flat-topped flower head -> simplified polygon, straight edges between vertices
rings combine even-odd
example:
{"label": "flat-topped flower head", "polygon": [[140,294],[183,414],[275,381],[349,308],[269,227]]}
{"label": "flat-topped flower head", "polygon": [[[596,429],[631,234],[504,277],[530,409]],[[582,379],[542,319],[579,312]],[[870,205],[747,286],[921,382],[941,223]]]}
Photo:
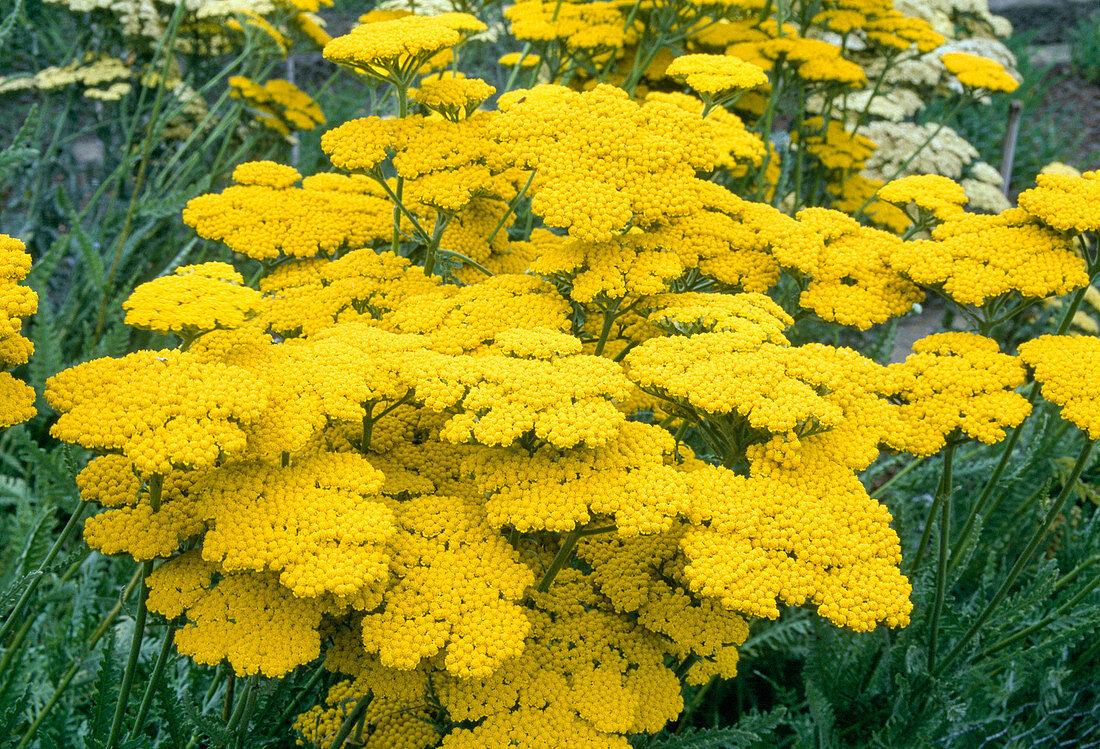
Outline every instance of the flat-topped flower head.
{"label": "flat-topped flower head", "polygon": [[197,497],[196,514],[211,526],[202,539],[202,559],[218,563],[225,572],[272,570],[279,573],[279,583],[299,598],[316,598],[327,592],[344,597],[358,595],[363,588],[386,581],[389,559],[385,544],[395,531],[393,513],[379,495],[385,476],[357,453],[320,453],[297,458],[287,467],[274,467],[260,461],[237,463],[204,473],[191,490]]}
{"label": "flat-topped flower head", "polygon": [[501,158],[515,166],[537,171],[532,186],[532,207],[548,227],[567,229],[571,237],[590,242],[608,242],[634,226],[646,228],[692,213],[697,186],[696,170],[711,169],[721,158],[700,117],[669,103],[654,101],[640,107],[622,90],[603,84],[581,94],[560,86],[542,85],[526,91],[509,92],[498,104],[502,110],[491,125],[493,136],[501,142]]}
{"label": "flat-topped flower head", "polygon": [[912,608],[910,582],[900,573],[901,551],[898,535],[890,527],[891,516],[885,505],[869,497],[863,485],[846,465],[830,460],[826,451],[804,449],[801,463],[795,470],[775,467],[742,478],[716,466],[689,473],[686,479],[693,506],[688,515],[692,522],[680,543],[687,560],[685,571],[691,590],[704,597],[717,599],[727,609],[749,617],[778,618],[780,603],[794,606],[816,603],[818,614],[839,626],[858,631],[870,631],[882,622],[892,627],[907,626]]}
{"label": "flat-topped flower head", "polygon": [[675,58],[665,71],[667,75],[683,79],[688,86],[703,95],[710,97],[758,87],[768,83],[767,75],[757,66],[734,57],[722,55],[700,54],[691,54]]}
{"label": "flat-topped flower head", "polygon": [[368,248],[351,251],[334,261],[315,259],[284,263],[278,266],[260,282],[260,290],[267,295],[263,322],[282,336],[312,335],[341,323],[376,321],[394,311],[405,299],[434,291],[440,284],[439,276],[427,276],[407,259],[388,251],[380,253]]}
{"label": "flat-topped flower head", "polygon": [[[477,443],[490,446],[537,445],[545,442],[562,449],[583,444],[595,448],[617,435],[626,418],[615,404],[630,395],[630,384],[617,364],[603,357],[574,353],[576,348],[562,348],[558,334],[546,331],[541,342],[529,339],[520,342],[514,334],[506,335],[497,353],[454,357],[440,363],[436,370],[426,373],[416,387],[416,397],[432,410],[455,413],[440,430],[440,439],[454,443]],[[569,352],[541,359],[541,355],[558,351]]]}
{"label": "flat-topped flower head", "polygon": [[940,57],[949,72],[955,75],[963,86],[974,89],[983,89],[988,91],[1009,93],[1019,88],[1019,83],[1011,74],[1007,72],[1002,64],[992,59],[962,52],[947,52]]}
{"label": "flat-topped flower head", "polygon": [[821,236],[821,245],[800,247],[792,244],[778,243],[773,252],[780,264],[809,279],[798,299],[800,306],[813,311],[823,319],[865,330],[873,325],[907,313],[925,295],[918,287],[890,265],[893,255],[903,243],[895,234],[863,226],[843,213],[825,208],[805,208],[797,214],[799,223]]}
{"label": "flat-topped flower head", "polygon": [[323,615],[333,611],[332,605],[321,599],[298,598],[278,583],[276,575],[269,573],[225,572],[215,564],[203,561],[196,549],[174,558],[157,569],[148,577],[148,609],[172,619],[183,615],[188,622],[175,633],[175,644],[180,652],[203,664],[214,665],[226,660],[237,675],[262,674],[269,677],[283,676],[298,666],[315,660],[320,653],[321,637],[319,629]]}
{"label": "flat-topped flower head", "polygon": [[138,286],[122,306],[127,311],[125,322],[135,327],[162,333],[172,332],[187,337],[219,328],[233,329],[243,326],[247,320],[259,313],[262,301],[260,293],[243,285],[243,277],[228,263],[212,262],[204,264],[180,267],[172,274]]}
{"label": "flat-topped flower head", "polygon": [[672,465],[675,442],[667,431],[636,422],[627,422],[613,439],[594,449],[573,449],[565,452],[548,445],[530,454],[523,451],[479,450],[471,453],[462,466],[473,477],[478,491],[484,495],[487,521],[495,527],[512,527],[522,532],[539,531],[567,532],[601,518],[614,523],[618,535],[624,537],[654,534],[670,530],[677,515],[686,511],[689,504],[682,473]]}
{"label": "flat-topped flower head", "polygon": [[738,334],[725,332],[651,339],[630,352],[626,358],[630,378],[644,390],[715,417],[738,416],[750,428],[764,435],[802,433],[827,428],[841,421],[843,412],[819,393],[815,384],[801,376],[798,349],[776,344],[758,345]]}
{"label": "flat-topped flower head", "polygon": [[1100,369],[1100,340],[1092,336],[1067,336],[1045,335],[1021,344],[1018,348],[1020,358],[1033,370],[1035,380],[1040,383],[1043,398],[1062,407],[1061,416],[1087,433],[1089,439],[1100,439],[1100,379],[1096,376]]}
{"label": "flat-topped flower head", "polygon": [[253,185],[271,187],[277,189],[287,189],[302,179],[301,175],[295,168],[272,161],[253,161],[240,164],[233,170],[232,179],[240,185]]}
{"label": "flat-topped flower head", "polygon": [[46,400],[62,415],[50,430],[53,436],[94,450],[123,452],[141,475],[166,474],[174,468],[206,468],[246,449],[247,435],[242,427],[262,418],[268,389],[248,367],[207,360],[193,350],[188,352],[145,350],[118,359],[106,358],[94,360],[61,372],[47,381]]}
{"label": "flat-topped flower head", "polygon": [[330,61],[350,66],[377,77],[385,77],[389,74],[412,73],[407,69],[411,64],[413,71],[428,58],[459,43],[463,36],[453,23],[446,23],[431,17],[410,15],[398,18],[360,25],[347,34],[333,39],[324,48],[324,57]]}
{"label": "flat-topped flower head", "polygon": [[992,298],[1014,292],[1024,297],[1041,298],[1061,295],[1088,284],[1087,264],[1074,250],[1071,239],[1060,232],[1045,226],[1022,209],[1011,209],[995,216],[961,213],[954,215],[933,230],[932,239],[901,243],[892,254],[890,264],[917,284],[935,288],[958,303],[979,306]]}
{"label": "flat-topped flower head", "polygon": [[34,350],[34,344],[22,335],[22,320],[37,311],[38,298],[36,292],[21,283],[31,269],[31,258],[21,241],[0,233],[0,430],[34,417],[36,396],[35,390],[3,370],[25,364]]}
{"label": "flat-topped flower head", "polygon": [[944,447],[947,438],[956,431],[989,445],[1004,438],[1006,429],[1019,425],[1031,410],[1030,403],[1014,390],[1025,382],[1025,371],[1022,363],[1014,357],[1001,353],[995,340],[970,333],[951,332],[929,335],[913,344],[913,352],[904,362],[889,366],[894,379],[894,398],[898,403],[895,430],[886,436],[885,443],[916,455],[931,455]]}
{"label": "flat-topped flower head", "polygon": [[1090,171],[1080,175],[1048,173],[1036,176],[1036,186],[1019,194],[1019,206],[1047,225],[1061,231],[1086,232],[1100,232],[1100,171]]}
{"label": "flat-topped flower head", "polygon": [[424,294],[408,298],[382,321],[385,327],[396,332],[426,335],[435,351],[453,355],[480,350],[490,345],[497,334],[517,328],[545,328],[560,331],[569,330],[569,304],[551,284],[536,277],[518,274],[497,276],[468,287],[440,286]]}
{"label": "flat-topped flower head", "polygon": [[879,199],[905,209],[911,204],[921,211],[929,213],[937,219],[943,220],[956,216],[962,212],[962,206],[967,203],[968,199],[962,186],[950,178],[939,175],[929,174],[904,177],[890,182],[881,187],[878,192]]}
{"label": "flat-topped flower head", "polygon": [[393,206],[382,190],[369,178],[357,175],[320,174],[303,179],[301,188],[293,185],[300,177],[294,168],[267,162],[251,162],[239,166],[233,175],[242,182],[217,193],[201,195],[189,201],[183,212],[183,219],[202,237],[224,242],[234,251],[256,259],[273,260],[281,255],[302,258],[333,254],[339,249],[364,247],[393,235]]}
{"label": "flat-topped flower head", "polygon": [[33,388],[6,372],[0,372],[0,430],[33,418],[36,413],[35,403],[36,399],[36,394]]}
{"label": "flat-topped flower head", "polygon": [[35,313],[39,304],[36,292],[20,282],[25,278],[31,267],[31,258],[20,240],[0,234],[0,371],[26,363],[34,348],[32,342],[21,335],[23,319]]}
{"label": "flat-topped flower head", "polygon": [[391,543],[393,583],[385,595],[385,605],[364,617],[361,624],[362,646],[370,653],[377,653],[383,666],[406,670],[416,669],[424,659],[440,654],[446,671],[463,679],[488,677],[506,660],[520,655],[531,626],[519,601],[535,579],[531,570],[521,562],[519,553],[486,521],[479,502],[432,493],[416,497],[395,507],[398,530]]}
{"label": "flat-topped flower head", "polygon": [[280,79],[272,79],[260,84],[244,76],[234,76],[227,79],[231,89],[231,96],[242,99],[248,103],[262,124],[284,135],[289,135],[296,130],[310,130],[327,123],[322,110],[313,98],[289,81]]}
{"label": "flat-topped flower head", "polygon": [[414,98],[428,108],[439,113],[447,119],[456,120],[466,118],[485,101],[495,93],[496,89],[483,80],[475,78],[445,77],[438,77],[431,80],[422,81]]}
{"label": "flat-topped flower head", "polygon": [[795,321],[767,295],[752,292],[728,294],[688,292],[661,294],[644,301],[641,306],[648,311],[647,321],[666,333],[674,335],[691,335],[707,332],[734,333],[746,338],[742,345],[746,348],[766,343],[789,344],[782,332]]}

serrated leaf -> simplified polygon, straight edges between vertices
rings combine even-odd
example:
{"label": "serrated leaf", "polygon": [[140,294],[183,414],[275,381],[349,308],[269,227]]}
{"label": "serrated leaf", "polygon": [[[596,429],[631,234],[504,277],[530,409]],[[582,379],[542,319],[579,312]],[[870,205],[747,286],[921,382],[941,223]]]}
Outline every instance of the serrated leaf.
{"label": "serrated leaf", "polygon": [[232,735],[226,730],[224,725],[221,721],[202,715],[191,699],[186,696],[179,700],[179,704],[183,707],[185,717],[190,725],[205,736],[216,745],[220,746],[226,744],[232,739]]}
{"label": "serrated leaf", "polygon": [[30,319],[29,337],[36,348],[29,364],[30,383],[40,395],[44,390],[46,380],[64,369],[64,358],[61,346],[63,336],[57,326],[53,305],[44,289],[38,291],[39,305],[36,315]]}
{"label": "serrated leaf", "polygon": [[91,749],[102,749],[106,744],[121,683],[121,671],[115,660],[115,637],[107,637],[97,670],[92,701],[92,711],[85,745]]}

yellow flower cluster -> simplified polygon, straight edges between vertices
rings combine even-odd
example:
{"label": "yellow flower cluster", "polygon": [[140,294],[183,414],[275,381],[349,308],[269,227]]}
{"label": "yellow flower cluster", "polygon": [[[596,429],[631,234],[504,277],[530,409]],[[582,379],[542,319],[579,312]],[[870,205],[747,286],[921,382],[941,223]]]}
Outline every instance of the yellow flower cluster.
{"label": "yellow flower cluster", "polygon": [[624,42],[624,26],[622,13],[614,2],[559,2],[548,0],[523,0],[505,10],[504,15],[511,23],[511,33],[516,39],[534,42],[560,41],[566,49],[591,51],[618,47]]}
{"label": "yellow flower cluster", "polygon": [[991,59],[962,52],[950,52],[940,56],[944,65],[965,87],[1000,92],[1012,92],[1018,88],[1019,82],[1005,70],[1003,65]]}
{"label": "yellow flower cluster", "polygon": [[991,445],[1005,437],[1005,429],[1019,425],[1031,411],[1029,401],[1013,391],[1025,382],[1025,370],[1019,360],[1000,352],[997,341],[972,333],[936,333],[921,339],[913,345],[913,353],[903,363],[892,365],[891,372],[896,377],[894,398],[899,402],[896,428],[887,441],[896,448],[917,455],[929,455],[939,451],[955,431]]}
{"label": "yellow flower cluster", "polygon": [[1033,369],[1035,380],[1041,384],[1043,397],[1062,408],[1061,415],[1087,433],[1089,439],[1100,439],[1100,389],[1096,374],[1100,359],[1100,339],[1089,336],[1067,336],[1046,335],[1023,343],[1018,347],[1020,359]]}
{"label": "yellow flower cluster", "polygon": [[36,395],[33,389],[4,370],[26,363],[34,348],[32,342],[21,335],[23,319],[37,311],[37,293],[18,282],[25,278],[31,268],[31,258],[20,240],[0,234],[0,430],[34,417]]}
{"label": "yellow flower cluster", "polygon": [[[713,108],[703,121],[704,127],[709,130],[709,139],[717,146],[720,156],[716,166],[727,170],[734,176],[743,176],[749,167],[760,167],[766,152],[765,146],[759,136],[747,130],[741,118],[723,108]],[[670,103],[691,113],[701,115],[704,110],[704,102],[690,95],[673,92],[649,92],[645,98],[645,102],[658,101]]]}
{"label": "yellow flower cluster", "polygon": [[804,140],[806,150],[818,158],[826,169],[834,170],[857,171],[863,167],[867,159],[875,151],[875,143],[863,135],[846,130],[842,121],[830,120],[827,125],[822,118],[807,118],[804,125],[809,132],[817,131],[821,134],[807,136]]}
{"label": "yellow flower cluster", "polygon": [[501,113],[493,122],[492,133],[502,144],[502,157],[517,166],[535,170],[532,206],[547,226],[566,229],[571,237],[589,242],[607,242],[633,226],[647,228],[689,212],[692,204],[684,198],[695,193],[696,170],[713,168],[719,154],[703,134],[702,119],[675,106],[656,100],[639,107],[621,90],[604,84],[580,95],[561,86],[545,85],[505,95],[500,102]]}
{"label": "yellow flower cluster", "polygon": [[323,616],[335,608],[317,599],[296,598],[269,573],[232,573],[223,571],[215,564],[203,560],[193,550],[173,559],[149,575],[148,608],[169,618],[186,616],[189,622],[175,633],[175,643],[179,651],[200,663],[215,665],[227,659],[238,675],[262,674],[266,676],[283,676],[298,665],[312,661],[320,654],[321,639],[318,629]]}
{"label": "yellow flower cluster", "polygon": [[306,93],[290,82],[282,79],[271,79],[261,85],[243,76],[232,76],[228,81],[231,88],[231,96],[245,101],[259,113],[258,119],[263,125],[288,137],[294,130],[311,130],[327,123],[320,106]]}
{"label": "yellow flower cluster", "polygon": [[532,571],[520,561],[518,552],[484,520],[479,503],[442,495],[426,494],[401,504],[397,516],[398,531],[393,544],[391,570],[400,580],[387,591],[382,608],[363,617],[361,627],[363,648],[378,655],[383,666],[402,669],[415,669],[423,658],[434,656],[445,648],[444,666],[446,671],[466,679],[490,676],[507,659],[520,655],[531,626],[518,602],[534,581]]}
{"label": "yellow flower cluster", "polygon": [[266,162],[251,162],[240,166],[233,172],[237,183],[218,194],[202,195],[191,200],[183,212],[184,221],[196,229],[200,236],[225,242],[232,250],[256,259],[271,260],[282,255],[307,258],[322,254],[330,255],[343,248],[357,248],[388,237],[392,231],[392,206],[373,182],[365,177],[320,174],[303,180],[301,188],[293,186],[301,177],[293,168]]}
{"label": "yellow flower cluster", "polygon": [[568,329],[568,303],[550,284],[534,276],[520,275],[500,275],[466,288],[440,287],[433,292],[410,299],[385,320],[387,326],[398,332],[425,334],[429,339],[434,349],[447,354],[478,351],[490,345],[499,333],[514,328],[558,331]]}
{"label": "yellow flower cluster", "polygon": [[261,306],[261,297],[258,292],[245,286],[243,277],[228,263],[211,262],[199,265],[178,267],[173,274],[138,286],[122,306],[127,311],[125,322],[136,327],[162,333],[174,332],[186,338],[198,333],[221,328],[231,329],[242,327],[248,319],[258,314]]}
{"label": "yellow flower cluster", "polygon": [[629,383],[615,364],[603,358],[581,354],[574,349],[560,355],[553,345],[567,336],[551,331],[527,330],[522,333],[527,340],[517,341],[515,333],[505,338],[502,353],[488,352],[478,356],[441,361],[438,368],[417,385],[417,395],[431,411],[459,410],[440,431],[441,439],[455,443],[476,442],[485,445],[510,445],[518,441],[536,440],[564,449],[582,444],[595,448],[616,436],[625,418],[613,402],[628,397]]}
{"label": "yellow flower cluster", "polygon": [[1060,231],[1091,232],[1100,231],[1100,171],[1092,171],[1079,175],[1041,174],[1036,177],[1037,186],[1020,194],[1019,206],[1046,224]]}
{"label": "yellow flower cluster", "polygon": [[389,252],[378,253],[370,248],[350,251],[337,260],[311,259],[290,261],[280,265],[260,281],[260,290],[266,294],[263,323],[283,336],[312,335],[342,322],[366,322],[380,319],[395,311],[405,299],[434,291],[440,282],[437,276],[426,276],[406,259]]}
{"label": "yellow flower cluster", "polygon": [[261,417],[265,403],[265,388],[246,367],[209,360],[199,352],[157,351],[145,350],[117,359],[97,359],[65,371],[47,381],[46,399],[62,415],[50,430],[55,437],[98,451],[121,451],[143,476],[169,473],[174,466],[198,468],[214,465],[222,455],[243,452],[247,438],[242,428]]}
{"label": "yellow flower cluster", "polygon": [[464,35],[485,30],[486,26],[474,17],[463,13],[451,13],[433,17],[407,15],[387,20],[363,23],[348,34],[331,40],[324,48],[325,59],[346,65],[378,78],[390,78],[407,83],[407,78],[421,68],[431,57],[460,43]]}
{"label": "yellow flower cluster", "polygon": [[689,473],[693,499],[689,517],[692,523],[681,544],[688,559],[685,571],[692,590],[720,600],[723,606],[751,617],[778,617],[777,600],[789,605],[816,604],[820,615],[841,626],[858,631],[872,630],[880,621],[896,627],[908,624],[911,608],[909,583],[897,568],[901,560],[900,540],[889,526],[890,515],[885,506],[869,497],[858,478],[843,464],[830,458],[824,445],[807,445],[800,449],[800,467],[794,470],[763,463],[748,477],[723,475],[721,468]]}
{"label": "yellow flower cluster", "polygon": [[729,56],[702,54],[693,54],[676,57],[666,69],[667,75],[683,79],[688,86],[704,96],[713,97],[723,94],[755,88],[767,84],[768,79],[765,73],[757,66]]}
{"label": "yellow flower cluster", "polygon": [[1070,238],[1041,224],[1022,209],[1011,209],[995,216],[955,213],[932,231],[932,239],[902,243],[893,252],[891,265],[917,284],[943,289],[943,293],[961,304],[980,306],[990,299],[1015,292],[1023,297],[1040,297],[1059,296],[1088,284],[1085,260],[1075,252]]}
{"label": "yellow flower cluster", "polygon": [[670,529],[675,518],[686,510],[688,499],[680,472],[671,465],[675,443],[668,431],[635,422],[624,423],[614,438],[597,448],[564,453],[548,445],[530,454],[521,452],[481,451],[472,453],[464,463],[465,470],[475,477],[476,489],[485,495],[485,511],[489,523],[495,527],[507,526],[525,532],[536,530],[566,532],[587,524],[595,517],[612,517],[618,537],[629,537],[659,533]]}
{"label": "yellow flower cluster", "polygon": [[940,221],[960,216],[963,207],[968,201],[965,191],[960,185],[950,178],[933,174],[901,177],[885,185],[878,190],[878,197],[882,200],[896,205],[904,210],[912,203],[919,211],[927,212]]}
{"label": "yellow flower cluster", "polygon": [[[892,258],[904,243],[893,234],[864,226],[842,213],[824,208],[808,208],[798,212],[797,221],[821,236],[821,245],[777,245],[773,252],[779,263],[803,276],[807,281],[799,299],[799,305],[818,314],[822,319],[862,329],[906,313],[925,294],[913,283],[891,267]],[[806,252],[811,247],[818,252]]]}
{"label": "yellow flower cluster", "polygon": [[415,96],[416,100],[429,109],[452,121],[456,121],[467,117],[496,92],[495,88],[481,79],[460,77],[440,77],[423,81]]}
{"label": "yellow flower cluster", "polygon": [[812,85],[816,84],[827,87],[860,87],[866,84],[868,78],[861,66],[845,58],[838,46],[822,40],[789,35],[760,40],[740,41],[726,47],[726,55],[739,58],[769,71],[780,64],[789,65],[798,77]]}
{"label": "yellow flower cluster", "polygon": [[669,334],[690,335],[705,332],[734,334],[743,337],[733,345],[742,350],[767,343],[785,345],[789,343],[782,332],[795,321],[768,296],[758,293],[723,294],[690,292],[658,295],[644,302],[644,307],[651,310],[646,317],[649,323]]}

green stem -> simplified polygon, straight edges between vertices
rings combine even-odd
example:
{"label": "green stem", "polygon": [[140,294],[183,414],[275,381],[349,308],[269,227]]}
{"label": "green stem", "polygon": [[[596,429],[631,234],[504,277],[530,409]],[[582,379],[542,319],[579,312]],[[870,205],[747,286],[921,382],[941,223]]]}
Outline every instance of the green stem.
{"label": "green stem", "polygon": [[940,522],[940,538],[939,542],[935,597],[931,618],[928,651],[929,671],[934,667],[938,640],[940,619],[942,614],[946,592],[948,572],[948,552],[950,543],[953,465],[957,444],[951,443],[945,450],[943,471],[940,484],[940,491],[944,497]]}
{"label": "green stem", "polygon": [[1087,597],[1100,586],[1100,576],[1097,576],[1072,598],[1053,612],[1038,622],[990,646],[981,653],[980,657],[987,657],[1043,629],[1058,619]]}
{"label": "green stem", "polygon": [[140,569],[134,575],[123,592],[121,597],[88,640],[85,646],[85,652],[74,661],[59,683],[52,696],[24,734],[15,749],[24,749],[32,739],[39,728],[55,706],[79,669],[88,653],[98,642],[106,632],[122,610],[122,606],[129,598],[138,582],[140,575]]}
{"label": "green stem", "polygon": [[[922,561],[930,539],[932,527],[942,505],[946,495],[943,491],[943,474],[941,474],[940,482],[937,485],[937,491],[926,523],[915,554],[912,564],[910,568],[910,572],[915,572],[919,567]],[[946,469],[947,455],[945,448],[945,467]]]}
{"label": "green stem", "polygon": [[1062,490],[1053,503],[1043,524],[1036,531],[1004,581],[977,619],[933,672],[933,676],[937,676],[959,657],[965,647],[977,634],[997,609],[1025,568],[1029,564],[1058,519],[1071,496],[1074,488],[1090,457],[1096,442],[1087,439]]}
{"label": "green stem", "polygon": [[691,653],[680,663],[675,672],[677,679],[682,681],[683,679],[691,668],[700,658],[694,653]]}
{"label": "green stem", "polygon": [[1055,583],[1052,588],[1052,593],[1055,593],[1067,585],[1095,564],[1100,561],[1100,555],[1094,555],[1081,563],[1073,570],[1065,575],[1057,581]]}
{"label": "green stem", "polygon": [[604,310],[604,317],[600,335],[594,351],[594,356],[601,356],[607,342],[611,328],[617,316],[619,308],[624,298],[620,298],[615,301],[612,306]]}
{"label": "green stem", "polygon": [[[400,212],[402,205],[404,178],[398,174],[396,188],[395,205],[393,211],[393,227],[391,251],[397,255],[400,242]],[[399,81],[396,85],[399,111],[398,116],[403,119],[407,116],[408,104],[408,95],[407,86],[403,81]]]}
{"label": "green stem", "polygon": [[152,113],[145,134],[141,159],[135,179],[134,188],[121,231],[117,241],[111,267],[103,291],[103,296],[93,337],[93,347],[99,342],[104,327],[111,290],[120,262],[122,253],[131,228],[140,199],[163,104],[171,62],[174,58],[170,51],[177,32],[185,3],[179,3],[175,9],[162,42],[165,46],[165,57],[159,80]]}
{"label": "green stem", "polygon": [[372,402],[366,405],[362,422],[362,431],[360,447],[360,452],[366,454],[369,449],[372,436],[374,420],[373,417],[373,409],[375,404]]}
{"label": "green stem", "polygon": [[147,579],[152,570],[153,562],[150,560],[142,563],[141,572],[141,587],[128,661],[125,670],[108,739],[106,745],[106,749],[112,749],[116,746],[121,734],[122,721],[127,708],[130,694],[136,672],[147,616],[147,610],[146,601],[148,593]]}
{"label": "green stem", "polygon": [[[399,210],[410,222],[419,238],[426,241],[430,238],[417,219],[403,204],[400,196],[403,178],[398,177],[398,190],[396,193],[389,186],[383,173],[377,172],[371,172],[367,175],[375,180],[395,204],[395,210]],[[396,230],[397,224],[394,225]]]}
{"label": "green stem", "polygon": [[236,749],[243,749],[249,730],[251,717],[254,712],[259,693],[258,683],[260,678],[259,674],[254,674],[249,680],[246,690],[246,696],[244,702],[244,707],[239,719],[236,729],[237,736],[234,745]]}
{"label": "green stem", "polygon": [[133,728],[129,736],[129,740],[134,740],[141,732],[147,714],[151,704],[155,688],[163,673],[170,655],[174,632],[176,627],[175,623],[170,623],[168,627],[153,671],[145,690]]}
{"label": "green stem", "polygon": [[309,694],[325,673],[324,662],[317,668],[305,685],[291,701],[280,716],[278,722],[279,726],[290,719],[294,712],[303,695]]}
{"label": "green stem", "polygon": [[224,722],[228,723],[234,712],[234,698],[236,675],[231,665],[229,665],[227,675],[226,690],[223,703],[222,718]]}
{"label": "green stem", "polygon": [[454,214],[438,214],[431,239],[425,253],[424,275],[428,276],[432,275],[434,271],[437,258],[437,252],[443,233],[453,217]]}
{"label": "green stem", "polygon": [[[1027,398],[1032,407],[1024,421],[1013,430],[1004,443],[997,465],[972,507],[956,542],[957,550],[953,555],[949,569],[950,572],[964,556],[964,552],[968,548],[977,518],[984,511],[1010,460],[1028,417],[1034,412],[1034,406],[1040,393],[1040,384],[1036,381],[1030,385]],[[1073,318],[1083,301],[1089,285],[1075,292],[1058,325],[1055,335],[1063,335],[1071,324]]]}
{"label": "green stem", "polygon": [[538,592],[545,593],[549,590],[554,579],[568,561],[583,532],[583,528],[578,525],[566,535],[562,542],[561,546],[537,587]]}
{"label": "green stem", "polygon": [[81,501],[70,517],[61,533],[37,568],[20,597],[0,628],[0,645],[4,641],[45,575],[47,570],[75,529],[87,506],[87,502]]}
{"label": "green stem", "polygon": [[359,699],[350,713],[348,714],[330,745],[330,749],[342,749],[346,740],[361,716],[365,714],[367,708],[371,702],[372,694],[368,692]]}
{"label": "green stem", "polygon": [[507,219],[516,209],[531,185],[537,171],[532,170],[526,182],[522,188],[512,200],[508,203],[506,212],[502,216],[494,228],[487,237],[486,242],[490,245],[495,237],[503,227]]}

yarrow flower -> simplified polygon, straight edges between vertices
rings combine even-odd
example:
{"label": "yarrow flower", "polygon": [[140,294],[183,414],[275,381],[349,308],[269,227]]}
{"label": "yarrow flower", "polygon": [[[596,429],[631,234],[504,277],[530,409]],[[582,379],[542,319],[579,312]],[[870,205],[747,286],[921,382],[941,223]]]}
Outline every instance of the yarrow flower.
{"label": "yarrow flower", "polygon": [[1028,400],[1013,391],[1025,381],[1024,367],[1020,361],[1001,352],[996,341],[973,333],[935,333],[913,344],[913,352],[903,363],[892,365],[890,369],[896,379],[894,398],[899,401],[896,428],[885,440],[894,447],[916,455],[930,455],[943,448],[948,437],[955,431],[990,445],[1005,437],[1005,429],[1018,426],[1031,411]]}
{"label": "yarrow flower", "polygon": [[948,71],[954,75],[966,87],[991,91],[1009,93],[1019,88],[1019,82],[1005,70],[1004,66],[994,60],[962,52],[949,52],[942,55],[941,59]]}
{"label": "yarrow flower", "polygon": [[228,263],[212,262],[199,265],[178,267],[173,274],[138,286],[122,306],[128,312],[124,321],[133,326],[162,333],[174,332],[188,339],[198,333],[221,328],[233,329],[243,326],[247,319],[258,314],[261,308],[260,293],[245,286],[243,277]]}
{"label": "yarrow flower", "polygon": [[962,206],[969,202],[963,187],[947,177],[936,175],[917,175],[898,179],[888,183],[879,189],[878,196],[881,200],[894,204],[903,209],[912,203],[920,211],[925,211],[940,220],[956,217],[962,212]]}
{"label": "yarrow flower", "polygon": [[1020,359],[1033,369],[1035,380],[1040,383],[1044,398],[1062,408],[1061,416],[1087,433],[1089,439],[1100,439],[1100,383],[1095,375],[1100,364],[1100,339],[1090,336],[1069,336],[1045,335],[1020,344],[1018,348]]}
{"label": "yarrow flower", "polygon": [[1100,171],[1092,171],[1079,175],[1041,174],[1036,177],[1036,186],[1019,194],[1019,206],[1049,226],[1060,231],[1093,232],[1100,231]]}
{"label": "yarrow flower", "polygon": [[31,341],[21,335],[23,319],[37,311],[37,293],[18,282],[25,278],[31,267],[31,257],[25,251],[25,245],[18,239],[0,234],[0,430],[34,417],[36,395],[33,388],[23,383],[4,370],[26,363],[33,352],[34,347]]}
{"label": "yarrow flower", "polygon": [[995,216],[955,213],[932,231],[932,239],[901,243],[892,254],[890,264],[915,283],[936,288],[960,304],[980,306],[990,299],[1012,293],[1025,297],[1039,298],[1062,295],[1088,284],[1088,275],[1085,260],[1074,251],[1070,238],[1043,225],[1022,209],[1011,209]]}
{"label": "yarrow flower", "polygon": [[732,57],[706,54],[694,54],[676,57],[666,69],[666,75],[683,78],[687,85],[701,94],[712,97],[765,85],[768,81],[767,75],[757,66]]}

